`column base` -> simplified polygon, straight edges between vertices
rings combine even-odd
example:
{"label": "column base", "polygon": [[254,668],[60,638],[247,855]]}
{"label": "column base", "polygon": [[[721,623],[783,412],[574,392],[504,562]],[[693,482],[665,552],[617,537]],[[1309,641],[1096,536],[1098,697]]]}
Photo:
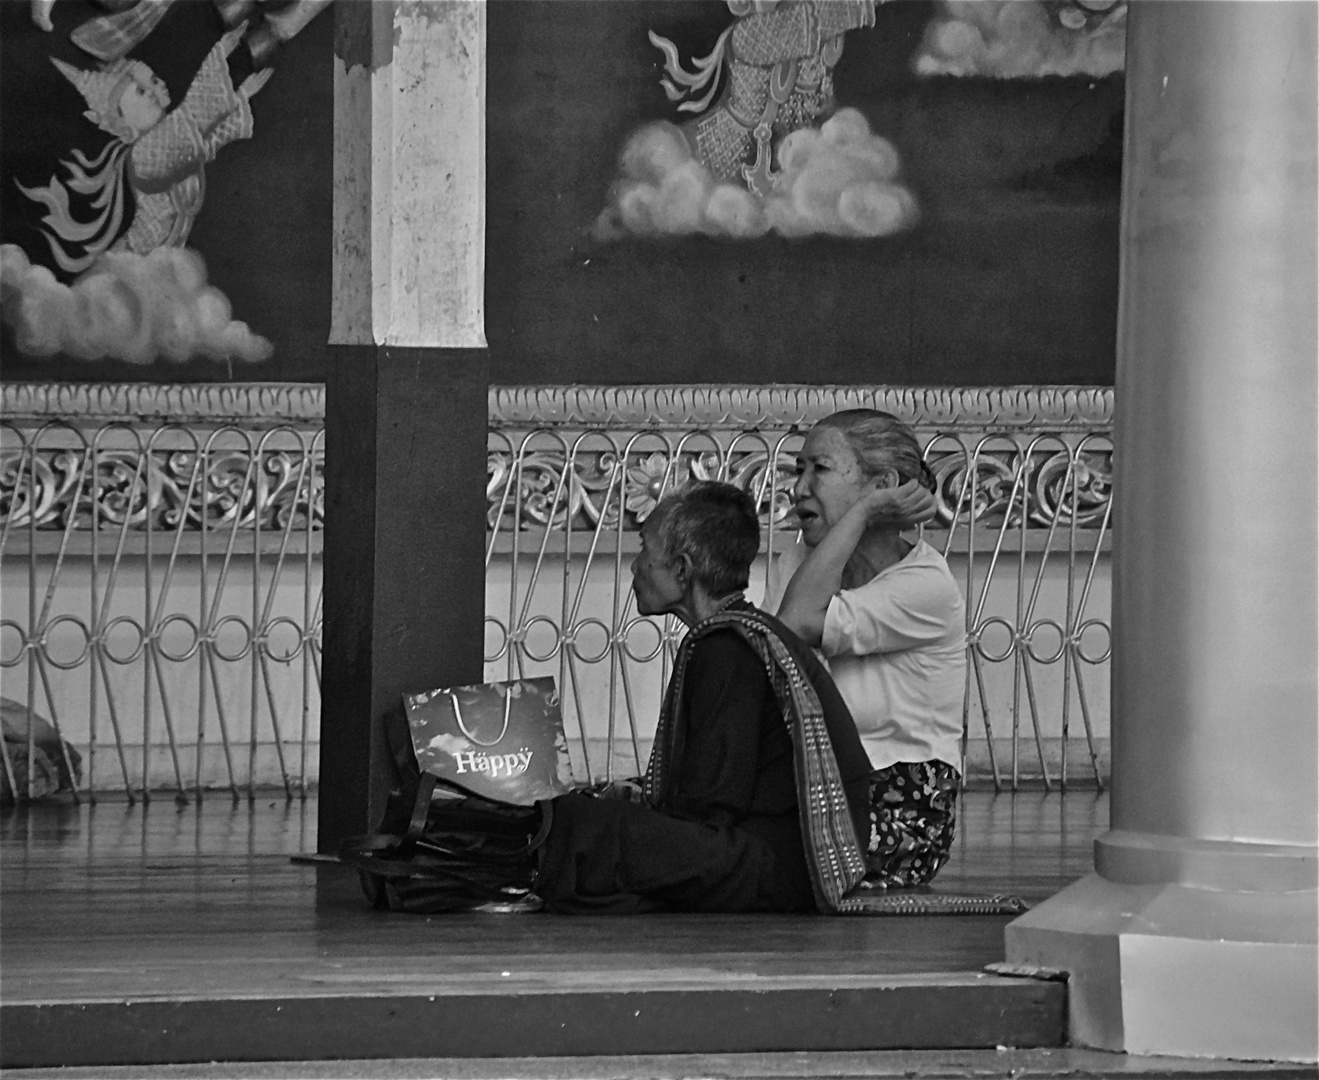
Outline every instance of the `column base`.
{"label": "column base", "polygon": [[1121,884],[1090,874],[1008,925],[1005,932],[1006,960],[1012,966],[1069,973],[1069,1041],[1074,1045],[1138,1054],[1313,1062],[1319,1059],[1319,893],[1313,890],[1274,893],[1222,891],[1167,884]]}

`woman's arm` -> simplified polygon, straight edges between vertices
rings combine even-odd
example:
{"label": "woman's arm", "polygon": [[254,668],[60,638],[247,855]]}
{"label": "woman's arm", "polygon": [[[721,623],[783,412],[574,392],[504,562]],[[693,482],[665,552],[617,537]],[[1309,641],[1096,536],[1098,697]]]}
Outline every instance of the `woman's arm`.
{"label": "woman's arm", "polygon": [[806,557],[787,586],[777,614],[780,620],[797,634],[806,644],[818,648],[822,641],[826,614],[831,600],[841,587],[844,568],[868,527],[878,523],[903,528],[932,516],[933,500],[928,491],[913,480],[897,488],[877,488],[855,503]]}
{"label": "woman's arm", "polygon": [[809,646],[820,647],[828,605],[840,588],[844,568],[864,533],[868,515],[862,504],[866,500],[853,505],[815,548],[809,551],[786,588],[777,614],[780,620],[800,637]]}

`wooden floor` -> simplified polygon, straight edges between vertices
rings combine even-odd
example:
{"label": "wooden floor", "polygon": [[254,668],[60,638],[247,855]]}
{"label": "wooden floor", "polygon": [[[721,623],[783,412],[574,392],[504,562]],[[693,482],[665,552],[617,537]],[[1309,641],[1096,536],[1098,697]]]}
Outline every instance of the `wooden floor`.
{"label": "wooden floor", "polygon": [[[338,869],[295,864],[289,856],[314,850],[316,804],[267,799],[251,804],[213,798],[200,806],[101,804],[10,810],[0,820],[0,1006],[4,1032],[0,1066],[394,1057],[705,1053],[1057,1044],[1062,1040],[1063,985],[987,975],[983,967],[1002,958],[1003,916],[869,918],[677,916],[568,918],[543,915],[404,916],[366,910],[353,877]],[[1008,892],[1037,901],[1090,871],[1091,840],[1107,823],[1107,796],[1076,789],[1068,793],[966,794],[954,857],[937,881],[948,892]]]}

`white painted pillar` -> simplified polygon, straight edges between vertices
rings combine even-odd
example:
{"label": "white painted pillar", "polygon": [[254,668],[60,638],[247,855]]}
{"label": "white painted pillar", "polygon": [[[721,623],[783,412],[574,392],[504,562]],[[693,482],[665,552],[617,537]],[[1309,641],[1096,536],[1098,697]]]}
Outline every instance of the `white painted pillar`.
{"label": "white painted pillar", "polygon": [[1095,841],[1095,873],[1012,924],[1006,934],[1008,963],[1069,971],[1072,1038],[1081,1044],[1144,1053],[1315,1061],[1318,1046],[1319,802],[1319,527],[1316,513],[1319,370],[1316,155],[1318,6],[1312,2],[1133,2],[1130,8],[1115,447],[1112,829]]}
{"label": "white painted pillar", "polygon": [[484,330],[485,132],[485,4],[479,0],[347,0],[335,5],[335,149],[332,319],[327,368],[324,644],[318,849],[331,852],[341,838],[373,829],[393,778],[380,720],[403,692],[482,681],[483,655],[487,367]]}
{"label": "white painted pillar", "polygon": [[[333,305],[330,343],[452,348],[484,348],[485,116],[485,4],[476,0],[372,0],[340,15],[335,72],[335,155]],[[349,27],[354,35],[351,47],[343,44]]]}

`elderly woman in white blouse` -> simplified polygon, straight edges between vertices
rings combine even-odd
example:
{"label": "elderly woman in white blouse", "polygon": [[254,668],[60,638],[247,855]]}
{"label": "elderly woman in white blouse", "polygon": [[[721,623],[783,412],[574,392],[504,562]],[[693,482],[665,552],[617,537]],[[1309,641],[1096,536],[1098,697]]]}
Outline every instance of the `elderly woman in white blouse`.
{"label": "elderly woman in white blouse", "polygon": [[890,888],[925,885],[947,860],[954,834],[966,674],[965,604],[944,558],[923,540],[908,540],[902,533],[933,514],[933,482],[912,429],[892,415],[865,408],[834,413],[812,427],[798,456],[794,503],[802,540],[777,560],[764,606],[822,654],[855,721],[872,767],[868,881]]}

